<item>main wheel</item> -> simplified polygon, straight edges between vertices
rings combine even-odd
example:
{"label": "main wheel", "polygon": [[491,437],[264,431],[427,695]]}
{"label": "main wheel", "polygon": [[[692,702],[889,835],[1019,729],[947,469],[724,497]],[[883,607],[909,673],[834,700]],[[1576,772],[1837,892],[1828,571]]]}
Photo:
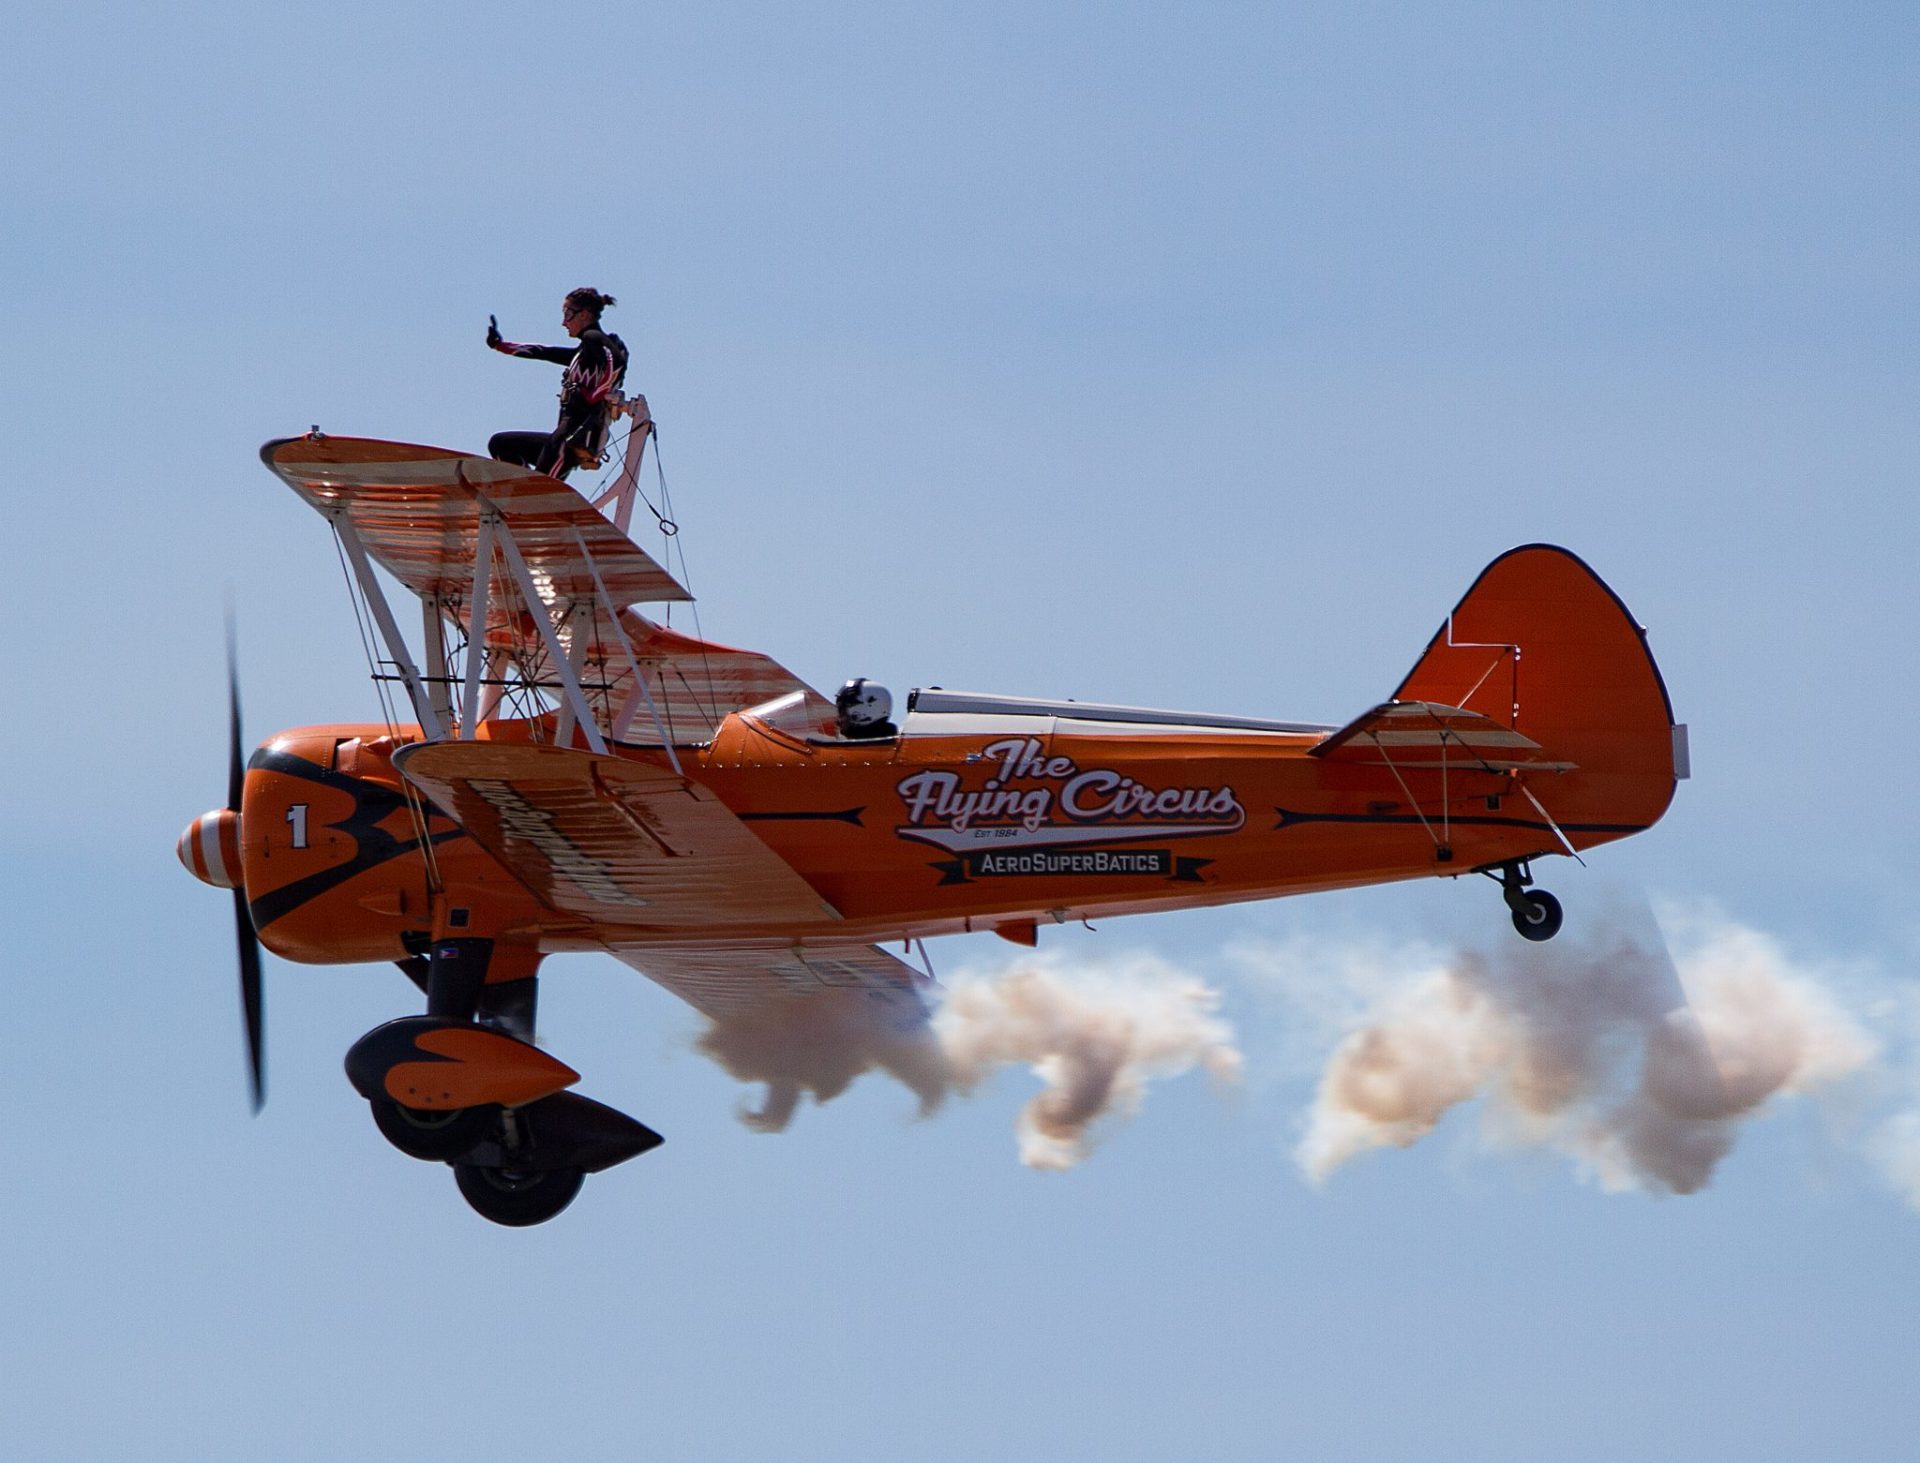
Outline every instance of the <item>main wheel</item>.
{"label": "main wheel", "polygon": [[580,1168],[526,1171],[458,1163],[452,1164],[460,1193],[477,1213],[494,1223],[515,1228],[544,1223],[562,1212],[578,1194],[586,1177]]}
{"label": "main wheel", "polygon": [[388,1099],[376,1098],[369,1102],[376,1125],[390,1143],[408,1156],[429,1161],[448,1161],[462,1156],[490,1135],[499,1115],[499,1107],[487,1104],[461,1109],[431,1110],[408,1107]]}
{"label": "main wheel", "polygon": [[1533,889],[1520,892],[1520,897],[1527,907],[1513,909],[1512,922],[1517,932],[1530,941],[1543,942],[1552,939],[1561,929],[1563,921],[1563,909],[1557,898],[1546,890]]}

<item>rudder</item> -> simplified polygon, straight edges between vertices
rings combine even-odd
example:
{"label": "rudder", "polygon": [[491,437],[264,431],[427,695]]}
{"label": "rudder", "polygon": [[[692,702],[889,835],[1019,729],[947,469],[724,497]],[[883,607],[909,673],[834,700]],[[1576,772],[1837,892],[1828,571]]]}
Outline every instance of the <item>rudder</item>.
{"label": "rudder", "polygon": [[1488,565],[1439,629],[1393,697],[1398,701],[1429,701],[1473,710],[1532,739],[1554,755],[1575,763],[1583,792],[1598,793],[1635,821],[1656,821],[1672,798],[1679,740],[1666,687],[1640,627],[1615,592],[1578,556],[1556,546],[1535,543],[1510,550]]}

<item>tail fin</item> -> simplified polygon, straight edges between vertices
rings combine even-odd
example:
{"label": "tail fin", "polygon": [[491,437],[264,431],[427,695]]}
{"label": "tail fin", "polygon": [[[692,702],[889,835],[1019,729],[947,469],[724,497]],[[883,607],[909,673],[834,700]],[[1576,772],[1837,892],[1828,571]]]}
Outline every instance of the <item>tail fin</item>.
{"label": "tail fin", "polygon": [[1513,549],[1489,564],[1446,620],[1394,695],[1395,702],[1431,702],[1476,712],[1575,765],[1565,792],[1570,801],[1605,804],[1611,821],[1652,824],[1671,801],[1676,776],[1686,776],[1684,729],[1674,724],[1671,702],[1642,630],[1618,597],[1581,559],[1560,547],[1536,544]]}

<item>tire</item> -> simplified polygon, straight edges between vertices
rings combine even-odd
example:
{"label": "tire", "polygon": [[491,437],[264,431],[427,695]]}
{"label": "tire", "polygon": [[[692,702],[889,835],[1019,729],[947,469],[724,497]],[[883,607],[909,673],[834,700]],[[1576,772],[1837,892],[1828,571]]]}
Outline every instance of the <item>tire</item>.
{"label": "tire", "polygon": [[1516,908],[1512,914],[1512,922],[1517,932],[1530,941],[1543,942],[1552,939],[1561,929],[1563,922],[1563,909],[1557,898],[1545,890],[1534,889],[1522,892],[1521,897],[1529,907],[1524,911]]}
{"label": "tire", "polygon": [[410,1157],[427,1161],[449,1161],[463,1156],[492,1134],[500,1110],[491,1104],[443,1111],[410,1108],[384,1098],[369,1101],[376,1126],[392,1145]]}
{"label": "tire", "polygon": [[574,1199],[584,1184],[584,1173],[580,1168],[522,1171],[456,1163],[452,1165],[461,1194],[476,1212],[493,1223],[514,1228],[541,1224],[560,1214]]}

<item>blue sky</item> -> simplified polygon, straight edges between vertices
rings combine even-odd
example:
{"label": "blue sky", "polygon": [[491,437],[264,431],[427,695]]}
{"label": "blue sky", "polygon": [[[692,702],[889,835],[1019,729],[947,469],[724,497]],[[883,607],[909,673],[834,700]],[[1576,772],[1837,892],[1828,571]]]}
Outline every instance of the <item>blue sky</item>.
{"label": "blue sky", "polygon": [[[1915,697],[1916,21],[1902,6],[832,6],[141,8],[108,3],[12,17],[0,66],[7,591],[17,672],[0,856],[12,891],[0,1239],[0,1453],[45,1458],[609,1457],[1522,1458],[1908,1456],[1917,1216],[1865,1137],[1913,1091],[1915,785],[1900,756]],[[1488,1101],[1466,1102],[1414,1147],[1367,1153],[1313,1188],[1292,1155],[1339,1034],[1233,952],[1309,949],[1308,972],[1370,950],[1388,986],[1411,948],[1496,948],[1507,931],[1492,890],[1446,882],[1058,932],[1049,949],[1078,966],[1152,955],[1217,987],[1248,1067],[1239,1092],[1169,1079],[1070,1174],[1022,1169],[1011,1129],[1035,1082],[1017,1069],[923,1123],[903,1089],[874,1077],[771,1138],[734,1121],[744,1089],[693,1051],[694,1015],[611,961],[554,962],[542,1035],[605,1098],[669,1135],[540,1231],[497,1231],[377,1137],[337,1064],[359,1033],[412,1005],[391,969],[268,966],[270,1107],[247,1117],[225,905],[173,863],[177,831],[223,793],[221,600],[233,587],[251,732],[377,714],[326,530],[254,460],[260,441],[307,427],[461,446],[546,419],[552,380],[481,345],[489,311],[512,339],[552,339],[562,292],[602,287],[656,415],[704,631],[775,655],[799,672],[1340,722],[1388,692],[1481,564],[1516,542],[1560,541],[1585,556],[1644,621],[1694,745],[1695,775],[1659,829],[1550,877],[1577,922],[1625,889],[1756,935],[1882,1049],[1851,1086],[1767,1104],[1699,1194],[1610,1193],[1553,1145],[1487,1142]],[[1006,964],[992,941],[934,946],[941,973]]]}

